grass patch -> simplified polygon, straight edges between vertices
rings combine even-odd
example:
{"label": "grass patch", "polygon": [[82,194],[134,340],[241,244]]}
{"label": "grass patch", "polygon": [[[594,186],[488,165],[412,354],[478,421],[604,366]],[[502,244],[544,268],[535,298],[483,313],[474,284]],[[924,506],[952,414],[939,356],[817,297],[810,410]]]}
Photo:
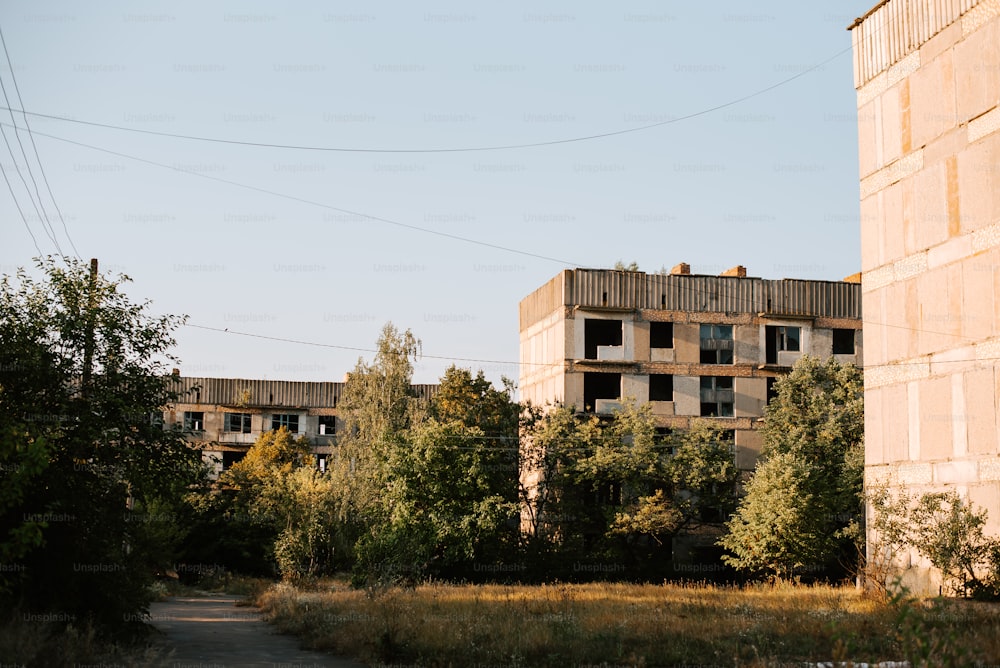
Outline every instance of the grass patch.
{"label": "grass patch", "polygon": [[[429,666],[481,664],[511,666],[629,665],[662,666],[691,664],[729,666],[762,666],[785,662],[913,660],[913,665],[946,665],[953,653],[959,666],[1000,656],[1000,608],[961,601],[877,602],[850,588],[781,585],[734,588],[705,585],[563,584],[532,586],[426,584],[414,588],[377,591],[352,590],[341,582],[325,582],[302,588],[286,584],[276,584],[257,598],[269,620],[284,632],[295,634],[313,648],[353,656],[370,663],[412,663]],[[930,651],[932,663],[920,663]]]}

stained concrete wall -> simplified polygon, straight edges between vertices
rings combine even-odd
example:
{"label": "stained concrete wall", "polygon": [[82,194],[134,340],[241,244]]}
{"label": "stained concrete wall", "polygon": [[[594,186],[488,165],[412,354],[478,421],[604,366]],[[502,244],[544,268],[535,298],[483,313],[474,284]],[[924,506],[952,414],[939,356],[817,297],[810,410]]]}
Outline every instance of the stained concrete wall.
{"label": "stained concrete wall", "polygon": [[[951,488],[988,510],[988,533],[1000,535],[1000,452],[997,441],[997,390],[1000,350],[1000,49],[1000,0],[952,4],[948,21],[921,35],[909,32],[928,27],[915,19],[917,10],[932,10],[931,0],[891,0],[854,30],[859,129],[865,382],[866,481],[913,494]],[[940,580],[926,561],[911,553],[899,561],[907,583],[921,591],[936,592]],[[872,65],[891,55],[880,69]]]}

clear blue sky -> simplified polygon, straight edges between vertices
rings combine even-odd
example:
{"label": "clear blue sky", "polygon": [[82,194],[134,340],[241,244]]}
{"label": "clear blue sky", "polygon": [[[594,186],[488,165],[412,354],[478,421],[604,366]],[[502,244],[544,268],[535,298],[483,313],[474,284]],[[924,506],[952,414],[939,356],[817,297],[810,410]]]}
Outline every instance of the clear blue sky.
{"label": "clear blue sky", "polygon": [[[857,271],[860,263],[856,107],[848,25],[874,1],[683,3],[630,0],[620,3],[366,3],[158,2],[101,2],[96,9],[69,2],[6,2],[0,8],[0,20],[24,105],[31,112],[158,132],[258,143],[365,149],[444,149],[537,143],[608,133],[697,114],[803,75],[770,91],[724,108],[642,131],[590,140],[511,150],[434,153],[327,152],[233,145],[142,134],[30,116],[32,130],[173,167],[160,167],[35,134],[38,151],[78,254],[134,278],[131,295],[152,299],[155,311],[189,315],[194,325],[350,347],[371,349],[385,321],[414,330],[428,355],[488,360],[460,364],[517,379],[518,301],[567,266],[610,267],[619,259],[650,272],[687,261],[697,273],[715,273],[742,263],[753,277],[838,280]],[[186,327],[177,334],[184,375],[339,381],[363,352],[270,341]],[[0,273],[27,265],[37,252],[8,191],[0,183]],[[18,179],[5,145],[0,156],[42,253],[56,252]],[[449,362],[426,357],[416,366],[416,382],[435,382]],[[336,211],[350,211],[509,249],[505,250]],[[74,254],[40,182],[60,247]],[[11,106],[17,108],[10,68],[0,67]],[[273,191],[286,198],[211,180],[206,176]],[[37,179],[41,177],[27,136],[21,133]]]}

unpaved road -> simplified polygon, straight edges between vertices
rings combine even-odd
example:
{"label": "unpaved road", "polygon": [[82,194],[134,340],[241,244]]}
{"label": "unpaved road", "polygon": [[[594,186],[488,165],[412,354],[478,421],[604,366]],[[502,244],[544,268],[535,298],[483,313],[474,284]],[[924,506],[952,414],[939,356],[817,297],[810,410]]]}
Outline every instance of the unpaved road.
{"label": "unpaved road", "polygon": [[176,597],[164,602],[153,603],[150,607],[151,623],[163,633],[164,658],[160,664],[161,668],[363,668],[363,664],[347,659],[301,649],[298,640],[293,637],[280,635],[264,621],[259,610],[252,607],[236,607],[237,596],[213,595],[204,597]]}

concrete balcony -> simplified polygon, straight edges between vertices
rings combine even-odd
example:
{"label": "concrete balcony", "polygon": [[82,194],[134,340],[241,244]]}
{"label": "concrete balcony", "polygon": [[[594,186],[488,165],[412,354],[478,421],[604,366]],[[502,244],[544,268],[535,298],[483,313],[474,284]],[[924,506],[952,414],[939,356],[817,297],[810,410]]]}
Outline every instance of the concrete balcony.
{"label": "concrete balcony", "polygon": [[597,346],[597,359],[600,361],[625,361],[624,347],[622,346]]}
{"label": "concrete balcony", "polygon": [[650,409],[654,416],[668,417],[675,415],[674,401],[648,401]]}
{"label": "concrete balcony", "polygon": [[623,409],[623,405],[620,399],[595,399],[595,413],[603,415],[611,415],[616,411],[620,411]]}
{"label": "concrete balcony", "polygon": [[667,362],[674,363],[676,358],[675,350],[672,348],[650,348],[650,358],[652,362]]}
{"label": "concrete balcony", "polygon": [[217,439],[219,443],[247,445],[252,445],[256,440],[259,435],[258,433],[224,432],[220,432]]}

